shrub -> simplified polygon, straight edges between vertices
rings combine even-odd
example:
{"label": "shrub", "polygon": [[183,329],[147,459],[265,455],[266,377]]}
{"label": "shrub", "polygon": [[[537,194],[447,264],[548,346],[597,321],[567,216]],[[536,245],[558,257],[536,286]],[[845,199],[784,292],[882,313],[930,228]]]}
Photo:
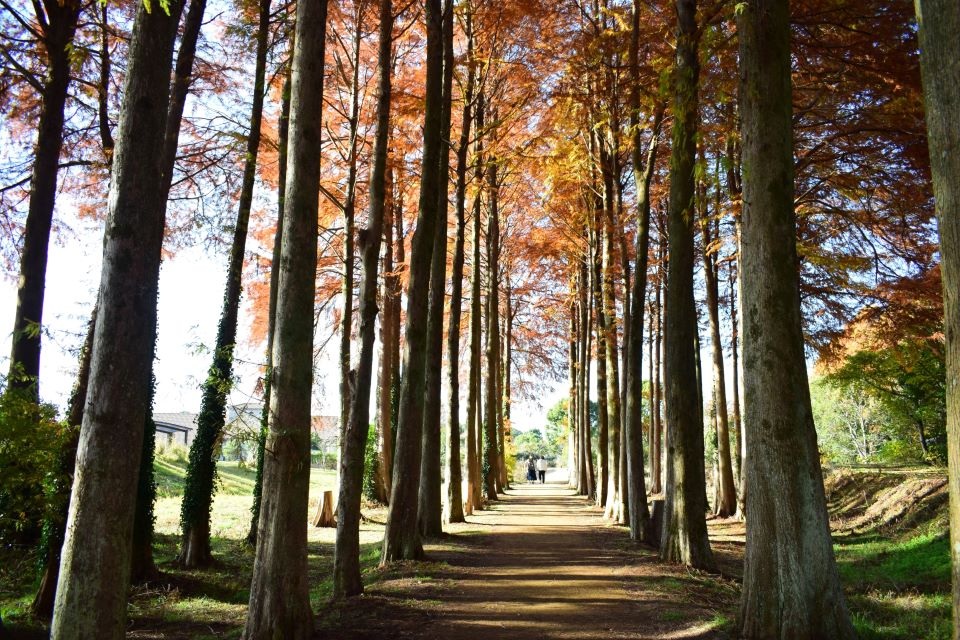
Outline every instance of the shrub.
{"label": "shrub", "polygon": [[52,511],[66,481],[58,464],[60,454],[71,430],[56,420],[56,410],[52,405],[36,403],[27,395],[13,389],[0,394],[0,544],[15,544],[34,545],[39,539],[43,523]]}

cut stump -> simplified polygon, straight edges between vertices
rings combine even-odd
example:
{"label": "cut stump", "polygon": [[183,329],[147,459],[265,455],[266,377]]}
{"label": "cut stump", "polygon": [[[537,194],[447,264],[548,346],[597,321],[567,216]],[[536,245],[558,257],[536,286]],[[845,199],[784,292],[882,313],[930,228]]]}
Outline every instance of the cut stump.
{"label": "cut stump", "polygon": [[336,526],[336,521],[334,517],[333,506],[333,491],[324,491],[322,495],[322,499],[318,506],[317,511],[312,523],[314,527],[325,527],[332,528]]}

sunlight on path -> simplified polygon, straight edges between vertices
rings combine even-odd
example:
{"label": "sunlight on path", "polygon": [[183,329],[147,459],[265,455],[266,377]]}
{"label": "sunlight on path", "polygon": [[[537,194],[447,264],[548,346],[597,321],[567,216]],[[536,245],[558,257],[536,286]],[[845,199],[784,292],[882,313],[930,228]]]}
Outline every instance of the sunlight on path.
{"label": "sunlight on path", "polygon": [[[613,526],[603,519],[601,511],[568,488],[558,474],[545,484],[518,484],[503,497],[469,518],[467,524],[452,526],[452,535],[425,547],[431,562],[417,568],[415,575],[387,579],[367,592],[372,596],[385,599],[369,611],[379,618],[408,619],[410,626],[379,628],[374,635],[356,635],[347,637],[446,638],[491,640],[722,638],[726,618],[717,611],[729,611],[729,594],[717,594],[702,579],[676,567],[659,564],[652,549],[631,544],[625,528]],[[427,620],[409,621],[411,609],[425,613]],[[346,637],[339,634],[321,637]]]}

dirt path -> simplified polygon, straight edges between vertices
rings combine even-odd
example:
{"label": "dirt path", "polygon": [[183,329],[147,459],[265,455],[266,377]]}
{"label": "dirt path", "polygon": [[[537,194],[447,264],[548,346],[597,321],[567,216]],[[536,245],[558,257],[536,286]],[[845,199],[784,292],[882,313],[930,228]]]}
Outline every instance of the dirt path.
{"label": "dirt path", "polygon": [[431,562],[412,564],[391,570],[367,590],[367,595],[324,616],[320,638],[445,638],[494,640],[723,638],[736,604],[737,588],[732,583],[661,564],[652,550],[632,544],[624,528],[607,525],[598,509],[558,482],[544,485],[519,485],[500,500],[453,529],[452,535],[425,547]]}

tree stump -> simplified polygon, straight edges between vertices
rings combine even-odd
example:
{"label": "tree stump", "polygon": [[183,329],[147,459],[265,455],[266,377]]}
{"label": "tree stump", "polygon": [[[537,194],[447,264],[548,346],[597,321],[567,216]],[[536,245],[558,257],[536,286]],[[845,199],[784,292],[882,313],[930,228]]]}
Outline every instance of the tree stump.
{"label": "tree stump", "polygon": [[333,491],[324,491],[322,495],[322,499],[318,506],[317,511],[312,523],[314,527],[325,527],[332,528],[336,526],[336,522],[333,511]]}

